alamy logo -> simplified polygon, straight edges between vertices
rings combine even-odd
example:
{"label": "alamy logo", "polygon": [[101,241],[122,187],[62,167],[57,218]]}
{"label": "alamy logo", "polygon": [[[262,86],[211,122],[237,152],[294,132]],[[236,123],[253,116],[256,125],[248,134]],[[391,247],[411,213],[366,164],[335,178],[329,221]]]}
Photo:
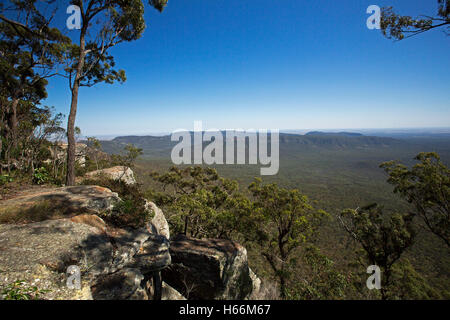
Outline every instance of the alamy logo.
{"label": "alamy logo", "polygon": [[366,12],[367,14],[371,14],[371,15],[367,20],[366,22],[367,28],[371,30],[376,29],[381,29],[380,25],[381,21],[381,10],[379,6],[375,5],[371,5],[367,8]]}
{"label": "alamy logo", "polygon": [[75,289],[80,290],[81,288],[81,276],[80,269],[77,265],[72,265],[68,267],[66,272],[68,276],[67,279],[66,284],[69,289]]}
{"label": "alamy logo", "polygon": [[371,290],[375,289],[380,290],[381,288],[381,271],[379,267],[375,265],[370,265],[367,269],[367,273],[372,275],[367,279],[366,284],[368,289]]}
{"label": "alamy logo", "polygon": [[[262,129],[257,131],[253,129],[247,130],[238,129],[221,131],[216,129],[203,131],[201,121],[194,121],[193,144],[191,134],[188,130],[180,129],[172,133],[171,137],[171,141],[180,141],[172,150],[171,157],[173,163],[177,165],[184,164],[205,164],[209,165],[216,164],[224,164],[224,135],[225,137],[225,164],[251,164],[255,165],[259,163],[264,166],[269,166],[260,169],[260,175],[274,175],[278,173],[279,167],[279,130],[270,130],[270,138],[268,138],[268,130]],[[270,145],[270,157],[269,152],[268,145]],[[204,142],[209,143],[204,147]],[[237,146],[235,153],[235,145]]]}
{"label": "alamy logo", "polygon": [[81,29],[81,10],[79,6],[75,5],[71,5],[67,7],[66,13],[71,15],[66,19],[66,25],[69,30],[77,29]]}

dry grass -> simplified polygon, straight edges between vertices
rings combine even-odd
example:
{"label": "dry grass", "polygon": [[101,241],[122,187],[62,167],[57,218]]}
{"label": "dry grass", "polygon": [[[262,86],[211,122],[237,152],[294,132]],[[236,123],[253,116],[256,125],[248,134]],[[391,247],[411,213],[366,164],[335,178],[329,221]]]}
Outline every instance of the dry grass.
{"label": "dry grass", "polygon": [[10,223],[13,224],[24,223],[37,222],[46,220],[51,219],[62,218],[70,216],[71,212],[57,204],[47,200],[43,200],[29,207],[6,206],[0,208],[0,224]]}

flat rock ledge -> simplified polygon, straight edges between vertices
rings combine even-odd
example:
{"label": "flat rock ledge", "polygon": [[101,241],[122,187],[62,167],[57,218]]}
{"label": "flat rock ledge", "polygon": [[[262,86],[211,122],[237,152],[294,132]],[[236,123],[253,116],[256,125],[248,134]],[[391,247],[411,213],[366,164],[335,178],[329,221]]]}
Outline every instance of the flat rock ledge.
{"label": "flat rock ledge", "polygon": [[29,193],[10,199],[2,201],[0,204],[3,208],[9,208],[25,212],[34,206],[39,205],[46,204],[49,210],[57,211],[61,214],[79,213],[93,213],[97,214],[106,211],[112,210],[115,204],[121,201],[117,193],[112,192],[110,189],[98,186],[91,186],[83,185],[81,186],[76,186],[53,188],[47,188]]}
{"label": "flat rock ledge", "polygon": [[[76,186],[70,187],[40,189],[0,203],[3,208],[12,208],[21,215],[42,202],[51,204],[48,211],[58,212],[59,219],[54,218],[53,212],[48,212],[50,219],[38,222],[0,224],[0,288],[19,280],[23,280],[27,286],[35,286],[42,290],[49,290],[39,298],[48,299],[143,299],[163,298],[166,291],[174,296],[173,291],[162,290],[161,281],[155,281],[152,289],[146,282],[153,279],[160,279],[160,271],[170,265],[171,257],[169,252],[168,225],[163,213],[156,205],[148,201],[148,209],[156,214],[147,226],[140,229],[125,229],[109,227],[97,214],[111,212],[120,199],[117,194],[106,188],[95,186]],[[81,289],[70,289],[67,284],[69,266],[75,266],[80,271]],[[153,290],[158,296],[148,293]]]}
{"label": "flat rock ledge", "polygon": [[[27,286],[34,286],[47,291],[41,295],[42,299],[84,300],[96,299],[103,300],[121,300],[125,299],[142,300],[226,299],[251,299],[260,289],[261,282],[248,266],[247,250],[236,242],[218,239],[195,239],[180,235],[170,240],[169,226],[162,211],[153,203],[147,200],[146,207],[155,214],[148,226],[138,229],[115,228],[107,225],[97,214],[111,211],[121,199],[111,190],[97,186],[77,186],[71,187],[41,189],[36,192],[0,202],[0,206],[25,211],[43,201],[51,202],[51,210],[67,209],[62,218],[29,223],[0,224],[0,288],[22,279]],[[80,288],[69,288],[68,282],[73,268],[79,271]]]}

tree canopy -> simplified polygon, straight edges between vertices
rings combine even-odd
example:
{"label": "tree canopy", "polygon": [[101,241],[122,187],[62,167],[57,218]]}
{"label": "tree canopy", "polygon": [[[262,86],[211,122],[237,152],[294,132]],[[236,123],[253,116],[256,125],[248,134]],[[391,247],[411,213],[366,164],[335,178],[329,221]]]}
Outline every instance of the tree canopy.
{"label": "tree canopy", "polygon": [[382,9],[381,16],[381,20],[380,24],[383,35],[389,39],[402,40],[425,32],[437,28],[445,28],[444,32],[449,36],[450,22],[450,0],[437,0],[438,6],[437,12],[434,16],[420,15],[419,17],[403,16],[394,12],[393,7],[386,7]]}

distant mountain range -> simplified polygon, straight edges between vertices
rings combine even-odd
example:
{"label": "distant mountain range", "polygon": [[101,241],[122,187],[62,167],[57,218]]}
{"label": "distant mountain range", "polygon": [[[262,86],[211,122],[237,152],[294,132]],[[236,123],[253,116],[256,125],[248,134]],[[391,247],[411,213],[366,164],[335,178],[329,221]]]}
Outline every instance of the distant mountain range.
{"label": "distant mountain range", "polygon": [[[314,131],[304,134],[306,135],[280,133],[280,151],[287,151],[292,149],[305,148],[345,149],[355,148],[359,149],[364,148],[371,148],[388,147],[404,143],[404,141],[386,137],[366,136],[359,133],[343,132],[327,132]],[[163,136],[122,136],[109,140],[101,141],[103,150],[109,154],[120,153],[126,145],[130,143],[143,150],[145,156],[162,158],[170,157],[171,149],[179,142],[171,141],[171,135]]]}
{"label": "distant mountain range", "polygon": [[314,131],[310,131],[312,132],[308,132],[304,135],[311,135],[330,136],[352,136],[350,137],[357,136],[362,136],[364,135],[360,133],[350,132],[328,132]]}

